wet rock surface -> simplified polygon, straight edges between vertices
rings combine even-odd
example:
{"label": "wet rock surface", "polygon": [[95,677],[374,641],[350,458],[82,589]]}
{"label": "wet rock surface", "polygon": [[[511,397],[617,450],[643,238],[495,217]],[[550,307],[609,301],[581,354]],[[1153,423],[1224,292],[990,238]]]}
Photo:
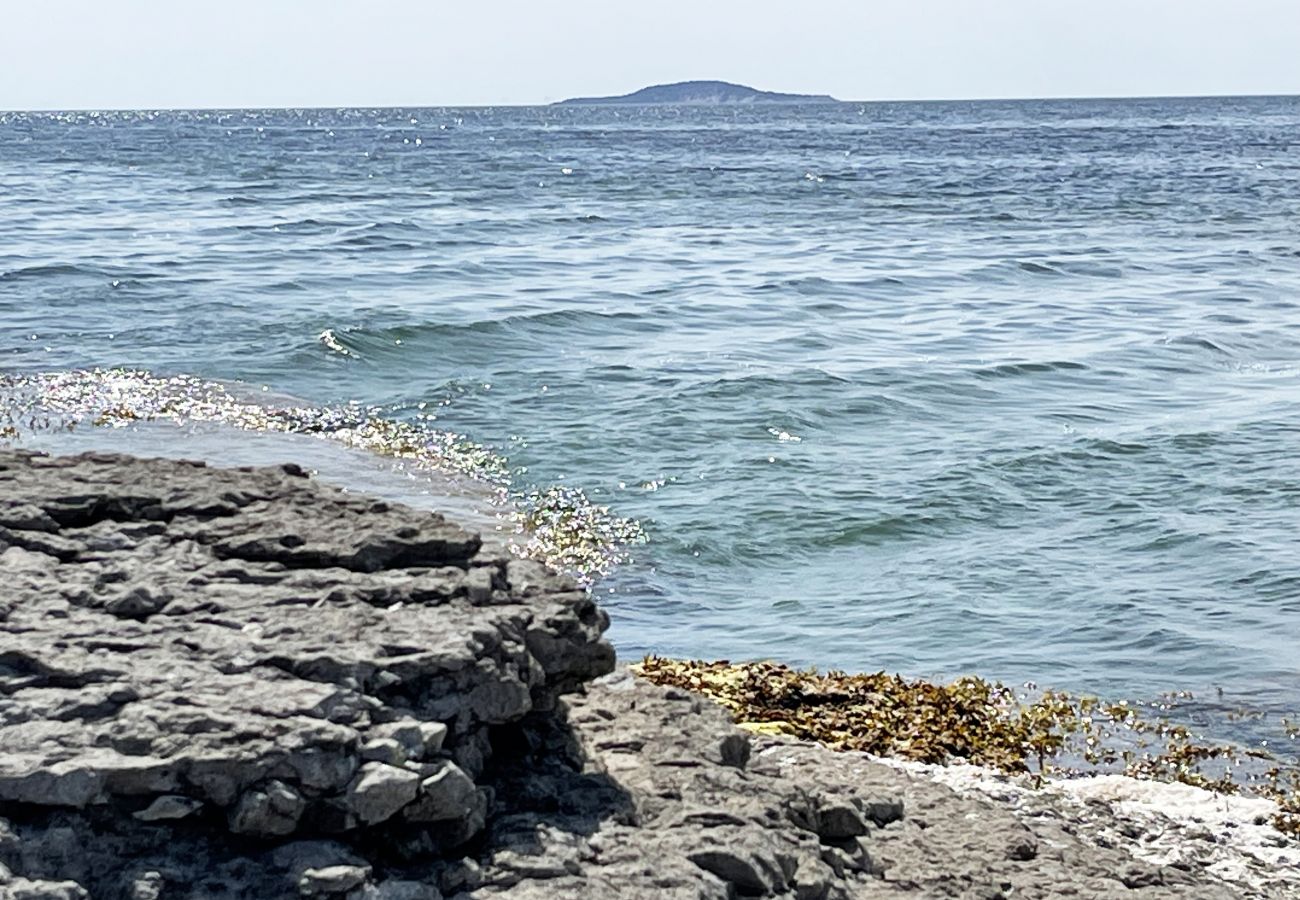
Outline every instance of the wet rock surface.
{"label": "wet rock surface", "polygon": [[1138,862],[1120,848],[1091,843],[1059,816],[1029,817],[853,755],[747,735],[733,728],[723,710],[698,696],[615,673],[603,615],[586,593],[532,561],[509,559],[443,518],[318,485],[293,466],[242,470],[106,455],[54,458],[0,450],[0,898],[214,898],[667,897],[1230,897],[1245,896],[1202,872]]}

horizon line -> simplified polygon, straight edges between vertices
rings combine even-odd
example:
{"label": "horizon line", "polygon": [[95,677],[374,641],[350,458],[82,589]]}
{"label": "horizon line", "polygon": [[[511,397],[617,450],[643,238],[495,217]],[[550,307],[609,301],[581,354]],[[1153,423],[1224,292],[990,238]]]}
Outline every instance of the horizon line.
{"label": "horizon line", "polygon": [[[600,104],[612,106],[699,106],[703,107],[832,105],[849,104],[872,105],[899,104],[978,103],[1098,101],[1300,98],[1300,92],[1266,92],[1262,93],[1221,93],[1023,96],[848,99],[771,102],[747,103],[646,103],[638,102]],[[253,110],[266,111],[363,109],[370,110],[451,109],[538,109],[561,105],[570,100],[589,99],[585,97],[566,98],[562,100],[527,103],[425,103],[403,104],[394,103],[330,105],[243,105],[151,106],[26,107],[0,108],[0,114],[21,113],[182,112]]]}

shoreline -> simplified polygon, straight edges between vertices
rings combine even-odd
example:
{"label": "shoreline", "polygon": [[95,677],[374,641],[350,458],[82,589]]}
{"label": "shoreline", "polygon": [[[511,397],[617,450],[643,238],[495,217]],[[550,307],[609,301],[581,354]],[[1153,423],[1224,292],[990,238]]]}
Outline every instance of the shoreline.
{"label": "shoreline", "polygon": [[[451,513],[458,520],[574,577],[587,588],[603,581],[625,590],[619,578],[649,539],[640,522],[606,503],[599,488],[592,491],[558,482],[521,482],[502,450],[437,427],[437,416],[418,415],[414,421],[387,416],[383,409],[353,403],[320,405],[244,381],[217,381],[184,374],[159,375],[142,369],[120,367],[0,374],[0,446],[29,447],[56,454],[95,451],[168,456],[196,455],[213,463],[269,464],[291,458],[347,489],[367,491],[395,501]],[[1300,712],[1282,686],[1289,673],[1279,669],[1262,679],[1239,684],[1223,699],[1223,688],[1216,683],[1155,682],[1137,690],[1125,684],[1084,688],[1115,700],[1165,709],[1166,700],[1196,700],[1181,723],[1191,726],[1208,719],[1215,732],[1207,740],[1257,747],[1291,738],[1284,728],[1253,727],[1250,723],[1300,721]],[[931,659],[929,667],[894,661],[910,677],[933,681],[969,674]],[[996,677],[1036,689],[1035,681],[1060,685],[1036,669],[990,676],[987,668],[971,666],[980,678]],[[742,656],[751,659],[779,658],[792,664],[826,666],[824,658],[803,653],[793,661],[764,647]],[[661,652],[655,641],[634,643],[633,652]],[[834,667],[864,671],[876,661],[858,659],[856,664]],[[397,481],[428,482],[415,495]],[[1221,700],[1205,702],[1216,689]],[[697,644],[683,656],[702,652]],[[1078,687],[1062,689],[1081,696]]]}
{"label": "shoreline", "polygon": [[[375,493],[387,499],[447,512],[458,521],[572,575],[589,588],[602,579],[624,591],[619,575],[647,538],[639,522],[601,504],[598,497],[562,483],[514,487],[508,460],[498,450],[472,443],[466,436],[436,429],[432,420],[412,423],[385,417],[382,410],[353,404],[320,406],[249,383],[213,381],[187,375],[158,375],[137,368],[99,369],[0,375],[0,446],[27,446],[57,454],[100,450],[141,455],[195,455],[216,463],[267,464],[290,458],[348,489]],[[1249,748],[1286,746],[1287,729],[1266,724],[1300,718],[1300,712],[1278,693],[1280,676],[1236,686],[1226,700],[1204,702],[1216,685],[1161,683],[1136,691],[1129,687],[1095,688],[1116,701],[1147,706],[1149,716],[1165,712],[1167,699],[1186,707],[1179,722],[1192,728],[1208,721],[1211,734],[1202,743],[1232,743]],[[895,663],[912,677],[930,681],[963,675],[961,670]],[[1031,670],[998,677],[1041,681],[1042,672]],[[634,652],[659,652],[655,642],[631,642]],[[825,665],[825,660],[803,653],[799,664]],[[745,658],[777,658],[765,647]],[[1188,687],[1196,689],[1197,702],[1188,706]],[[857,670],[875,662],[858,660]]]}
{"label": "shoreline", "polygon": [[[1262,750],[1226,743],[1210,743],[1166,716],[1153,716],[1127,702],[1107,703],[1096,697],[1046,690],[1031,696],[972,675],[941,683],[895,675],[801,670],[768,661],[740,663],[670,660],[649,655],[631,670],[655,683],[696,691],[729,710],[739,727],[756,734],[779,735],[814,741],[836,750],[856,751],[914,763],[947,765],[954,762],[1030,779],[1038,787],[1052,780],[1118,776],[1142,783],[1171,784],[1200,789],[1222,797],[1260,798],[1272,804],[1267,822],[1286,836],[1300,837],[1300,772],[1294,763]],[[1298,734],[1293,722],[1282,722],[1292,740]]]}
{"label": "shoreline", "polygon": [[[23,897],[267,897],[401,898],[626,896],[711,897],[1057,896],[1068,885],[1087,897],[1295,897],[1300,845],[1264,846],[1252,821],[1230,829],[1250,840],[1223,841],[1195,836],[1196,810],[1183,823],[1125,804],[1153,803],[1126,792],[1030,790],[984,770],[921,767],[735,729],[724,709],[702,696],[629,676],[601,635],[609,621],[587,592],[536,563],[500,555],[442,517],[344,492],[311,479],[297,466],[235,470],[109,454],[54,458],[0,450],[0,566],[11,589],[0,609],[0,736],[0,891]],[[1230,828],[1223,817],[1201,829]]]}

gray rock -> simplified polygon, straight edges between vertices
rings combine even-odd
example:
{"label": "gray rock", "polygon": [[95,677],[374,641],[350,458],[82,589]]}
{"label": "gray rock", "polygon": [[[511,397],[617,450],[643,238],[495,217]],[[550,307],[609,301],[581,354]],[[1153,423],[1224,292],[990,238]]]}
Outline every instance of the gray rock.
{"label": "gray rock", "polygon": [[[1202,874],[1195,884],[1156,883],[1148,871],[1135,875],[1122,851],[1087,843],[1067,819],[1044,818],[1041,809],[1022,819],[1019,810],[913,777],[863,756],[775,738],[753,738],[736,731],[721,708],[684,692],[657,688],[620,673],[597,681],[584,695],[564,698],[549,731],[542,727],[531,739],[539,751],[524,774],[499,782],[489,817],[481,885],[466,892],[474,898],[701,897],[884,898],[901,892],[920,897],[1069,896],[1099,900],[1112,897],[1173,898],[1286,897],[1286,893],[1246,895]],[[1024,840],[1028,829],[1037,846],[1053,846],[1051,861],[1010,859],[1007,848],[1014,835]],[[748,745],[744,754],[721,738],[734,734]],[[904,795],[917,816],[904,815]]]}
{"label": "gray rock", "polygon": [[298,891],[305,896],[335,896],[347,893],[360,886],[369,878],[371,870],[368,866],[335,865],[323,868],[309,869],[303,872],[298,881]]}
{"label": "gray rock", "polygon": [[132,813],[135,819],[145,822],[151,822],[181,819],[191,815],[203,807],[202,801],[178,795],[163,795],[158,797],[145,809]]}
{"label": "gray rock", "polygon": [[128,588],[119,595],[105,602],[104,607],[107,612],[117,617],[143,619],[163,609],[172,598],[169,592],[164,590],[155,590],[145,585],[138,584]]}
{"label": "gray rock", "polygon": [[421,784],[420,776],[403,768],[378,762],[371,762],[363,765],[349,786],[346,797],[348,807],[364,824],[373,824],[387,820],[416,798]]}
{"label": "gray rock", "polygon": [[268,860],[273,867],[284,872],[293,885],[297,884],[308,869],[326,869],[338,866],[365,867],[368,863],[345,845],[334,841],[319,840],[291,841],[278,846],[268,854]]}
{"label": "gray rock", "polygon": [[391,738],[373,738],[362,745],[359,752],[361,760],[382,762],[395,766],[399,766],[407,762],[407,751],[400,742]]}
{"label": "gray rock", "polygon": [[303,796],[296,790],[283,782],[273,780],[260,787],[244,792],[230,814],[230,828],[234,833],[260,837],[275,837],[293,833],[307,805]]}
{"label": "gray rock", "polygon": [[439,722],[418,722],[417,727],[425,756],[430,756],[439,752],[442,748],[448,733],[447,726]]}
{"label": "gray rock", "polygon": [[472,811],[477,790],[475,783],[460,767],[449,761],[445,761],[438,772],[420,782],[420,798],[404,813],[407,819],[414,822],[439,822],[466,818]]}
{"label": "gray rock", "polygon": [[377,885],[365,885],[349,894],[347,900],[442,900],[442,894],[436,887],[423,882],[397,879],[389,879]]}
{"label": "gray rock", "polygon": [[160,872],[144,872],[132,881],[129,892],[130,900],[158,900],[163,895],[165,881]]}
{"label": "gray rock", "polygon": [[466,576],[465,583],[469,600],[476,605],[483,605],[491,602],[493,594],[493,584],[492,571],[485,567],[476,567],[470,569]]}
{"label": "gray rock", "polygon": [[785,887],[784,880],[768,861],[744,850],[727,847],[710,847],[691,851],[686,856],[690,861],[733,887],[738,894],[750,896],[769,896],[783,891]]}
{"label": "gray rock", "polygon": [[87,900],[91,895],[80,885],[71,881],[57,881],[31,880],[24,878],[15,878],[0,886],[0,900]]}
{"label": "gray rock", "polygon": [[400,720],[376,725],[371,729],[371,733],[380,739],[389,739],[399,742],[408,758],[419,759],[435,754],[440,751],[448,733],[447,726],[440,722],[431,722],[405,718]]}
{"label": "gray rock", "polygon": [[861,813],[852,805],[840,802],[831,802],[818,809],[816,832],[821,839],[831,841],[841,840],[868,834],[868,826]]}

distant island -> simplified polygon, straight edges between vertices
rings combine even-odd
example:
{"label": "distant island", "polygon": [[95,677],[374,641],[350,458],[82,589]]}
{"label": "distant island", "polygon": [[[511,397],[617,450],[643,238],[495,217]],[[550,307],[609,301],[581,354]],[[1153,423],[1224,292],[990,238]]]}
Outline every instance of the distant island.
{"label": "distant island", "polygon": [[721,81],[686,81],[674,83],[650,86],[631,93],[617,96],[573,98],[560,101],[557,105],[651,104],[700,105],[747,104],[758,103],[826,103],[839,101],[828,95],[793,94],[764,91],[742,85]]}

